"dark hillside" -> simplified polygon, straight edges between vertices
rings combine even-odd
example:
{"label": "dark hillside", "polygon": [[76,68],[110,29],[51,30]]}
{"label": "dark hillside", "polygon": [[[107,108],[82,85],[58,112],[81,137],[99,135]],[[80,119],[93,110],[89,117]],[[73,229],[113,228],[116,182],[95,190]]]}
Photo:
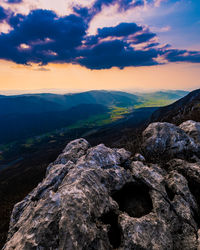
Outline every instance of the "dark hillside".
{"label": "dark hillside", "polygon": [[189,120],[200,121],[200,89],[196,89],[198,90],[193,91],[186,96],[182,98],[174,103],[170,105],[163,107],[160,108],[153,113],[151,118],[151,122],[158,121],[164,122],[164,121],[173,123],[177,125],[185,121]]}

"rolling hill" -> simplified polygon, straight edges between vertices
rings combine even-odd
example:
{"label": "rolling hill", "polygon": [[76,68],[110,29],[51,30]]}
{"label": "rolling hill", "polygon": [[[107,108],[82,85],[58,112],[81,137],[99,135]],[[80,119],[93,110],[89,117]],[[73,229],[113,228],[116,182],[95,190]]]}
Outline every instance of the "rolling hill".
{"label": "rolling hill", "polygon": [[62,95],[45,93],[39,94],[31,94],[12,96],[2,96],[0,99],[0,115],[11,114],[40,113],[47,112],[62,111],[76,106],[82,104],[98,104],[106,106],[119,106],[123,107],[132,106],[138,104],[139,99],[136,95],[123,92],[111,91],[112,92],[106,91],[90,91],[86,92],[79,93]]}

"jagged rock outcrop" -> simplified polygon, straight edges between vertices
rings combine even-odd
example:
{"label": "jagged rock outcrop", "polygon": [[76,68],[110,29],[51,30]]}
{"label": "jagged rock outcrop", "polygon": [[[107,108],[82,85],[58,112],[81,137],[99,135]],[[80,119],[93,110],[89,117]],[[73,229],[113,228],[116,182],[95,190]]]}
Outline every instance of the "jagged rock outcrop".
{"label": "jagged rock outcrop", "polygon": [[[200,161],[197,154],[198,148],[198,135],[192,138],[189,132],[168,123],[153,123],[143,133],[144,138],[143,147],[147,153],[148,159],[139,154],[132,157],[130,153],[123,149],[111,149],[102,144],[95,147],[90,147],[89,143],[83,139],[75,140],[68,144],[61,155],[57,158],[55,162],[49,165],[45,178],[24,200],[15,205],[11,218],[7,243],[3,249],[8,250],[13,249],[28,250],[36,249],[41,250],[58,249],[97,250],[116,249],[123,250],[134,249],[139,250],[143,249],[162,250],[182,249],[187,250],[200,249]],[[157,164],[148,160],[152,152],[156,152],[162,157],[163,152],[170,156],[168,161]],[[191,162],[186,161],[184,154],[191,155]]]}
{"label": "jagged rock outcrop", "polygon": [[[157,123],[152,123],[144,130],[143,135],[143,150],[145,155],[149,158],[154,158],[157,160],[164,158],[168,159],[176,157],[185,158],[198,153],[199,151],[199,145],[194,141],[198,141],[199,131],[195,125],[191,125],[192,121],[187,123],[190,125],[190,129],[186,130],[185,126],[184,123],[178,127],[172,124],[164,122],[165,123],[155,122]],[[191,138],[191,133],[194,135]],[[183,126],[185,129],[182,129]]]}
{"label": "jagged rock outcrop", "polygon": [[200,140],[200,122],[196,122],[191,120],[187,120],[189,121],[184,122],[178,126],[180,127],[180,128],[186,132],[189,136],[193,138],[196,143],[199,144]]}

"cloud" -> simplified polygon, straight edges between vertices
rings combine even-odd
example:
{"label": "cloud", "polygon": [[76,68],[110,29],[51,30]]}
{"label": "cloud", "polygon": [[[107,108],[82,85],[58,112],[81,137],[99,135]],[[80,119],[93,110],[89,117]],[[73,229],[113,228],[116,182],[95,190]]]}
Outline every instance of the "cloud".
{"label": "cloud", "polygon": [[75,48],[81,45],[83,37],[86,33],[87,26],[81,18],[74,15],[70,15],[62,17],[58,17],[53,11],[43,10],[33,10],[25,17],[21,17],[21,21],[18,15],[13,17],[11,22],[15,29],[9,32],[10,33],[0,35],[0,58],[10,60],[20,64],[27,64],[33,62],[42,64],[46,64],[52,61],[62,61],[69,62],[74,56]]}
{"label": "cloud", "polygon": [[159,64],[155,59],[163,53],[160,49],[151,48],[160,44],[156,43],[145,47],[145,43],[142,48],[138,49],[138,44],[143,43],[150,42],[152,38],[156,37],[156,34],[152,33],[145,28],[134,23],[122,23],[118,25],[113,27],[105,27],[97,30],[97,36],[92,36],[86,37],[85,40],[84,46],[77,51],[78,55],[76,61],[77,63],[90,69],[108,69],[112,67],[117,67],[122,68],[130,66],[149,66]]}
{"label": "cloud", "polygon": [[86,19],[90,22],[92,18],[96,15],[101,12],[103,7],[113,5],[118,5],[118,10],[119,12],[126,11],[133,8],[140,7],[145,5],[146,0],[96,0],[93,5],[93,6],[89,8],[85,7],[80,6],[82,5],[77,5],[73,7],[73,11],[77,14]]}
{"label": "cloud", "polygon": [[196,63],[200,63],[200,52],[198,51],[192,51],[182,50],[172,49],[167,51],[166,50],[165,58],[170,62],[185,62]]}
{"label": "cloud", "polygon": [[52,71],[50,69],[42,67],[40,67],[33,70],[38,71],[47,72]]}
{"label": "cloud", "polygon": [[90,69],[108,69],[113,67],[117,67],[122,68],[130,66],[147,66],[159,64],[153,59],[158,56],[159,52],[155,49],[151,49],[147,51],[135,50],[126,43],[118,40],[113,41],[109,41],[103,42],[95,46],[90,49],[83,50],[80,54],[80,59],[77,60],[79,64],[86,67]]}
{"label": "cloud", "polygon": [[96,0],[93,6],[93,9],[97,11],[95,12],[99,12],[101,11],[103,6],[108,6],[112,4],[117,4],[118,6],[120,11],[129,10],[127,9],[134,8],[140,6],[144,6],[145,2],[144,0]]}
{"label": "cloud", "polygon": [[7,3],[13,4],[22,3],[24,1],[22,0],[7,0]]}
{"label": "cloud", "polygon": [[121,23],[116,26],[112,27],[108,27],[100,28],[97,30],[97,35],[89,36],[86,39],[86,44],[89,45],[93,45],[98,43],[99,41],[100,40],[105,38],[122,37],[120,38],[128,37],[131,35],[133,35],[138,32],[143,30],[143,26],[139,26],[135,23]]}
{"label": "cloud", "polygon": [[[148,66],[172,62],[195,62],[200,63],[200,52],[174,49],[169,49],[169,45],[160,45],[156,34],[151,32],[148,28],[134,23],[121,23],[113,27],[107,27],[99,28],[96,35],[88,36],[87,32],[91,19],[91,10],[87,8],[77,8],[75,13],[64,16],[58,16],[54,11],[39,9],[31,11],[28,15],[16,14],[11,12],[7,13],[6,10],[0,8],[0,20],[6,20],[12,28],[8,33],[0,33],[0,59],[10,60],[18,64],[29,65],[33,63],[39,64],[38,68],[49,63],[67,63],[78,64],[91,69],[108,69],[114,67],[122,68],[132,66]],[[91,8],[99,11],[103,5],[115,4],[115,0],[97,0]],[[127,3],[127,6],[140,5],[139,1],[120,0],[117,5],[124,10],[123,4]]]}
{"label": "cloud", "polygon": [[105,38],[110,36],[119,37],[124,36],[128,36],[133,34],[137,32],[142,30],[143,29],[142,26],[138,26],[137,24],[133,23],[120,23],[120,24],[114,27],[106,27],[99,29],[98,30],[98,37]]}
{"label": "cloud", "polygon": [[149,43],[151,44],[147,44],[144,48],[145,49],[151,48],[159,45],[159,43]]}
{"label": "cloud", "polygon": [[16,14],[16,15],[13,13],[12,13],[9,18],[8,21],[8,23],[11,27],[16,28],[25,18],[25,16],[21,14]]}
{"label": "cloud", "polygon": [[6,10],[1,6],[0,7],[0,22],[4,21],[8,16],[8,14]]}
{"label": "cloud", "polygon": [[134,37],[135,40],[135,44],[143,43],[148,41],[157,36],[156,35],[155,33],[148,32],[144,32],[146,33],[143,33]]}
{"label": "cloud", "polygon": [[150,41],[152,38],[156,37],[156,34],[152,33],[148,30],[145,28],[141,26],[139,26],[135,23],[121,23],[116,26],[112,27],[108,27],[100,28],[97,31],[97,35],[89,36],[86,39],[86,44],[88,45],[92,45],[96,44],[100,41],[107,38],[108,40],[112,40],[116,38],[118,38],[122,40],[129,40],[129,44],[131,41],[132,45],[134,45]]}

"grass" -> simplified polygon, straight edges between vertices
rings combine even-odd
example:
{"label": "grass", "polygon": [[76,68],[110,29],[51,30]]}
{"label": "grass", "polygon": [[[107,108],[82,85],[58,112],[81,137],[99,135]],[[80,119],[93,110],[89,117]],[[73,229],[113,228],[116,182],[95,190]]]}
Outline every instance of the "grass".
{"label": "grass", "polygon": [[159,107],[168,105],[174,102],[175,101],[177,100],[161,99],[153,98],[149,98],[143,101],[143,102],[139,104],[134,106],[135,109],[147,107]]}
{"label": "grass", "polygon": [[1,144],[0,147],[0,151],[4,152],[9,151],[11,147],[13,147],[18,143],[16,141],[9,143],[5,144]]}
{"label": "grass", "polygon": [[121,119],[125,116],[123,115],[130,113],[132,110],[132,108],[120,107],[112,106],[111,108],[110,106],[110,111],[108,113],[104,114],[96,115],[84,120],[81,120],[70,126],[68,126],[68,129],[75,129],[83,127],[94,127],[103,126],[111,123],[119,119]]}
{"label": "grass", "polygon": [[133,110],[133,108],[121,107],[115,107],[115,106],[111,108],[110,115],[111,122],[115,121],[119,119],[122,119],[124,116],[125,115],[129,113]]}

